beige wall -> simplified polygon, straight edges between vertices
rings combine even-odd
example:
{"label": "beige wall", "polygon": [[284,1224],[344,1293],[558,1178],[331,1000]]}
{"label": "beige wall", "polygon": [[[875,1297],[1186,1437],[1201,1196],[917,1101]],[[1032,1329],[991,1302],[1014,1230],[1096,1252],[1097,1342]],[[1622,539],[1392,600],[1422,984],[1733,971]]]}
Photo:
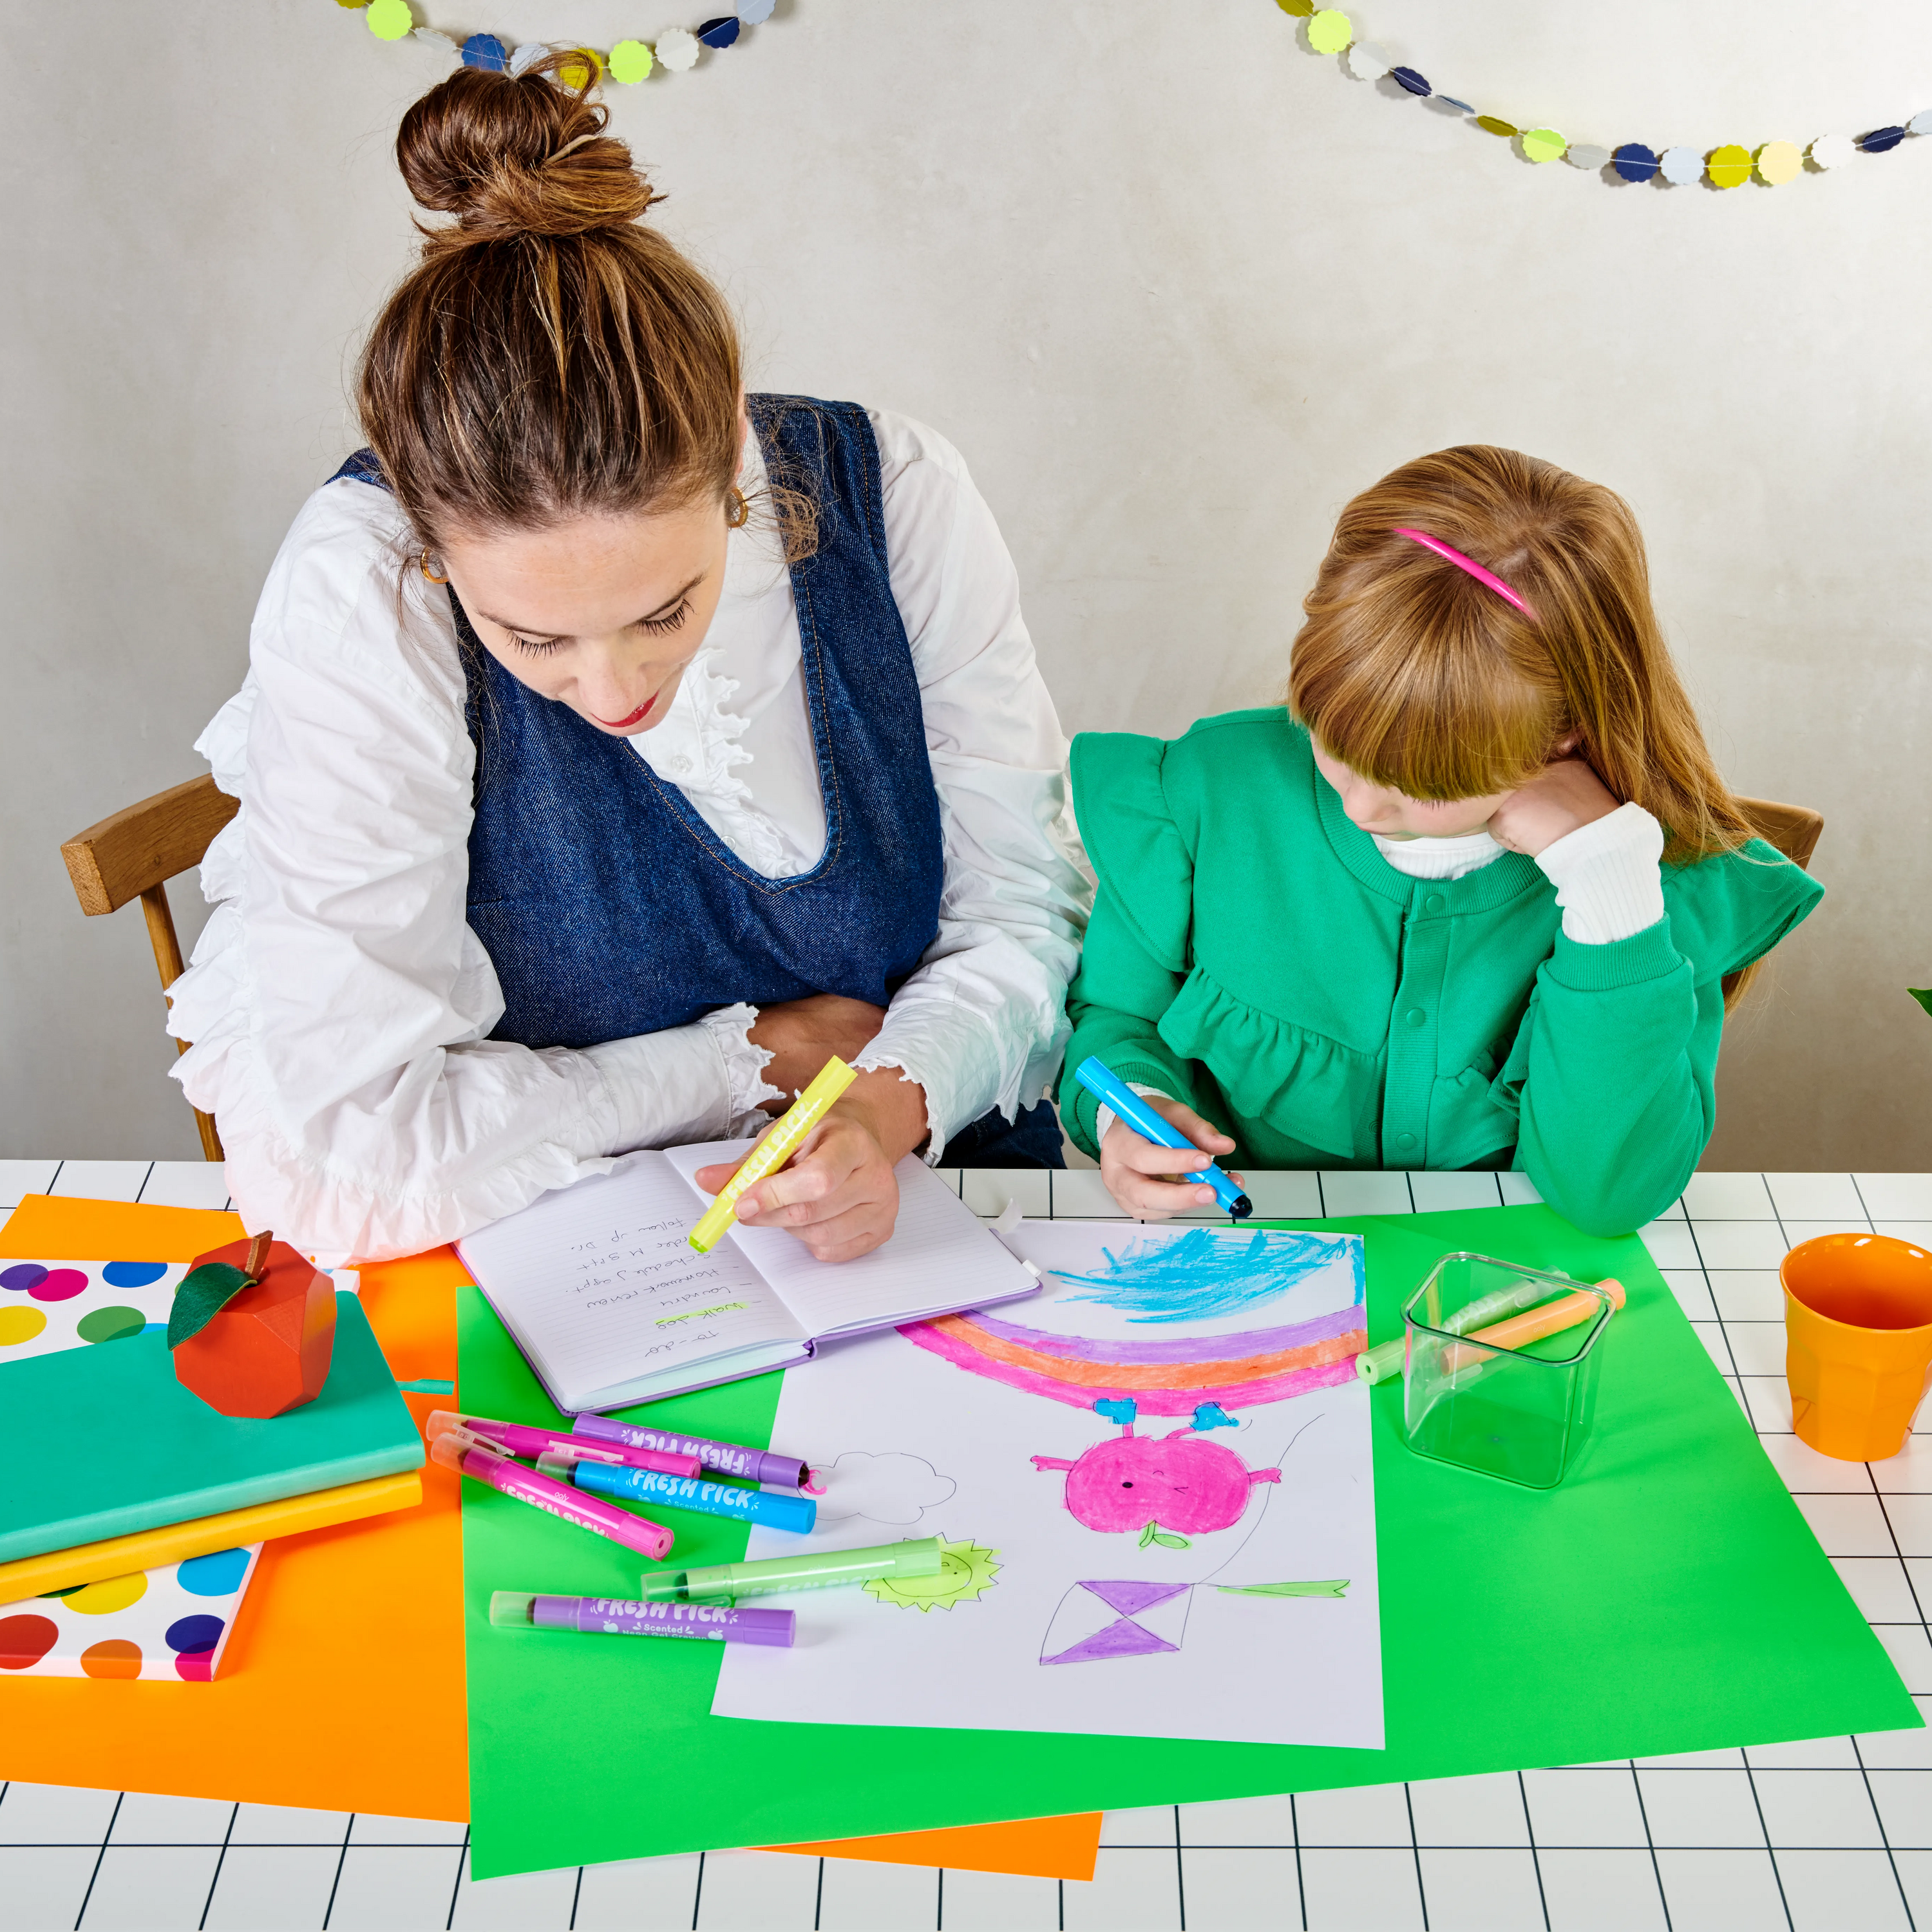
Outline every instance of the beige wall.
{"label": "beige wall", "polygon": [[[661,217],[715,268],[742,307],[760,382],[894,406],[938,424],[965,451],[1016,550],[1042,656],[1068,726],[1176,733],[1196,716],[1266,698],[1279,684],[1298,603],[1340,501],[1400,459],[1459,440],[1520,444],[1624,491],[1649,533],[1659,605],[1733,782],[1823,810],[1826,908],[1780,955],[1772,989],[1726,1046],[1715,1166],[1932,1168],[1932,1025],[1900,989],[1930,980],[1927,317],[1932,314],[1932,140],[1778,190],[1613,190],[1346,77],[1266,0],[784,0],[776,20],[697,72],[613,92],[616,123],[671,194]],[[410,237],[388,144],[403,105],[441,70],[426,48],[382,45],[326,0],[88,0],[58,14],[20,8],[0,44],[0,144],[9,222],[0,316],[7,445],[0,484],[7,732],[0,764],[0,1154],[193,1155],[138,912],[83,922],[57,861],[58,841],[115,807],[196,772],[189,743],[241,676],[254,591],[294,507],[352,444],[343,398],[352,352]],[[1858,130],[1932,104],[1932,10],[1906,0],[1630,0],[1616,8],[1372,0],[1365,29],[1437,80],[1588,138],[1720,141]],[[675,22],[667,1],[496,0],[506,32],[601,40]]]}

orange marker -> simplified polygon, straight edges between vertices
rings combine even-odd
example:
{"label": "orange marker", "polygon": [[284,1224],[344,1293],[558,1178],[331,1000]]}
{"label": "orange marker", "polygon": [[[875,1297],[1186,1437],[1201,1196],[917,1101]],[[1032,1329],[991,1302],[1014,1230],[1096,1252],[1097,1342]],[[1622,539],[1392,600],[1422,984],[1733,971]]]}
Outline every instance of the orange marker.
{"label": "orange marker", "polygon": [[[1596,1294],[1580,1289],[1475,1331],[1466,1340],[1496,1348],[1515,1349],[1592,1319],[1600,1305]],[[1484,1353],[1460,1346],[1444,1351],[1444,1370],[1450,1374],[1490,1358]],[[1626,1294],[1621,1282],[1608,1278],[1596,1286],[1610,1298],[1613,1311],[1623,1306]]]}

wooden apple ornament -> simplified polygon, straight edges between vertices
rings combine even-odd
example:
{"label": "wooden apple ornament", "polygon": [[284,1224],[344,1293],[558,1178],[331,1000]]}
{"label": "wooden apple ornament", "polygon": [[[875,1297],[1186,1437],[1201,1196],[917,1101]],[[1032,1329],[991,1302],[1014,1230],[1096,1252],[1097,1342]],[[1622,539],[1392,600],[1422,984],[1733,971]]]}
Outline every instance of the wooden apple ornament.
{"label": "wooden apple ornament", "polygon": [[168,1325],[168,1342],[178,1382],[219,1413],[237,1418],[271,1418],[313,1401],[326,1382],[332,1357],[337,1309],[332,1281],[296,1250],[265,1231],[250,1240],[237,1241],[199,1256],[178,1288]]}

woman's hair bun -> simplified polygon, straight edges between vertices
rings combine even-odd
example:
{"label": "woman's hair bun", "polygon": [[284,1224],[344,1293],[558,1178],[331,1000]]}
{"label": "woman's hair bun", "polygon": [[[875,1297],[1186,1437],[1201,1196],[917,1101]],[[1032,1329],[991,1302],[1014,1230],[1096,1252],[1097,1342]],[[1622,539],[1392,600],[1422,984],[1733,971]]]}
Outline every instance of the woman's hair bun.
{"label": "woman's hair bun", "polygon": [[596,79],[574,88],[560,79],[563,70],[585,64],[583,54],[554,52],[516,76],[462,66],[410,106],[402,122],[396,142],[398,164],[416,201],[423,208],[457,216],[457,227],[436,232],[449,245],[528,236],[563,237],[634,222],[658,198],[633,165],[627,143],[604,134],[608,110],[586,98]]}

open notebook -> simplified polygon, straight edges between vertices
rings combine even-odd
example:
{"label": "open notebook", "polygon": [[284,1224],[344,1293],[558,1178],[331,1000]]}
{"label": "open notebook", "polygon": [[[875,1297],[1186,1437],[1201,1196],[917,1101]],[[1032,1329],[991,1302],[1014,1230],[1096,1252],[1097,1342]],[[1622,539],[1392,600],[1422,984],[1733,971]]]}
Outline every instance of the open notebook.
{"label": "open notebook", "polygon": [[710,1200],[691,1178],[702,1166],[742,1156],[752,1143],[742,1140],[631,1154],[608,1172],[545,1195],[526,1208],[458,1242],[458,1253],[561,1412],[613,1409],[808,1360],[817,1343],[1014,1299],[1037,1290],[1038,1276],[1012,1256],[945,1182],[911,1156],[897,1164],[900,1210],[893,1235],[858,1261],[821,1264],[789,1232],[735,1225],[708,1256],[694,1252],[686,1238]]}

